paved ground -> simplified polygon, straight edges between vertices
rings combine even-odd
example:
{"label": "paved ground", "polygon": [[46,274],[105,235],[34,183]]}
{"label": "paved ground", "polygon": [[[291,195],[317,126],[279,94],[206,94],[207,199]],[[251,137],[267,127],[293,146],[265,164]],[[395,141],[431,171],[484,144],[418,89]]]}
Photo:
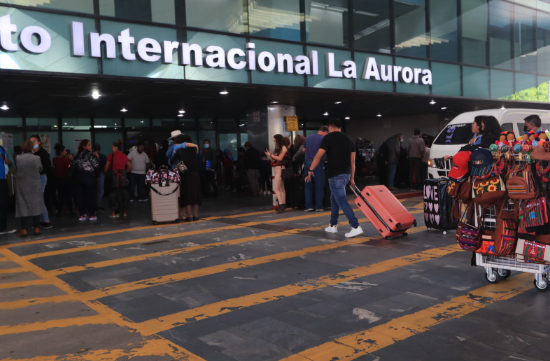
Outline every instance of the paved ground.
{"label": "paved ground", "polygon": [[470,254],[459,250],[454,243],[454,235],[427,230],[423,227],[421,198],[415,198],[402,201],[420,222],[406,237],[390,241],[383,240],[363,216],[359,217],[366,232],[364,237],[346,241],[343,234],[350,226],[342,225],[338,236],[328,235],[321,230],[329,221],[328,213],[308,213],[292,211],[279,216],[270,211],[267,199],[231,198],[223,200],[206,199],[201,222],[155,226],[148,224],[148,204],[132,205],[130,220],[113,222],[102,216],[98,224],[77,224],[73,218],[55,219],[56,227],[39,238],[21,240],[14,236],[0,239],[0,360],[206,360],[211,361],[324,360],[400,361],[427,360],[548,360],[550,352],[550,295],[535,291],[530,275],[517,275],[493,285],[486,283],[482,269],[470,266]]}

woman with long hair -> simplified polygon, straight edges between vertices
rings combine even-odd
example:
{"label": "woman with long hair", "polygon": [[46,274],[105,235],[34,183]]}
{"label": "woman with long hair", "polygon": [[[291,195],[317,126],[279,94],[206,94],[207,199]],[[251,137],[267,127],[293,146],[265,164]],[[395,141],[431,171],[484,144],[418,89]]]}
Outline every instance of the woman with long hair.
{"label": "woman with long hair", "polygon": [[265,155],[269,157],[273,170],[274,174],[273,185],[273,191],[277,196],[279,203],[277,213],[283,213],[286,207],[286,195],[284,185],[284,181],[282,177],[282,169],[284,168],[283,161],[287,155],[288,151],[283,136],[280,134],[276,134],[273,139],[275,146],[274,152],[270,154],[269,150],[265,150]]}
{"label": "woman with long hair", "polygon": [[126,173],[131,172],[132,167],[129,159],[122,151],[122,140],[113,142],[112,149],[112,153],[108,157],[104,170],[107,174],[112,169],[112,179],[106,179],[107,182],[112,182],[112,188],[108,197],[111,213],[110,218],[118,218],[122,214],[123,217],[127,217],[127,210],[129,203],[129,195],[125,188],[128,183],[126,176]]}
{"label": "woman with long hair", "polygon": [[54,148],[57,156],[53,159],[54,173],[55,185],[57,193],[57,198],[56,207],[57,211],[56,216],[61,216],[63,212],[63,208],[66,204],[68,212],[73,213],[74,209],[70,195],[71,183],[71,179],[67,176],[67,172],[70,166],[73,156],[69,156],[66,147],[60,144],[56,144]]}
{"label": "woman with long hair", "polygon": [[35,236],[41,234],[40,225],[40,217],[44,210],[45,206],[41,183],[42,162],[39,158],[33,155],[33,143],[30,141],[26,141],[21,145],[22,154],[17,157],[17,176],[16,199],[16,217],[21,219],[21,230],[18,237],[26,237],[28,234],[27,229],[32,219]]}
{"label": "woman with long hair", "polygon": [[[99,158],[96,153],[92,153],[92,144],[90,140],[85,139],[80,142],[78,149],[78,152],[74,159],[75,161],[75,173],[74,177],[77,196],[78,208],[80,215],[79,221],[84,221],[88,220],[93,221],[97,221],[96,212],[96,182],[95,175],[99,168]],[[88,213],[86,213],[86,209],[88,209]]]}
{"label": "woman with long hair", "polygon": [[481,143],[482,133],[481,135],[482,121],[482,117],[477,116],[472,123],[471,128],[473,135],[472,139],[470,140],[469,144],[474,145],[478,145]]}

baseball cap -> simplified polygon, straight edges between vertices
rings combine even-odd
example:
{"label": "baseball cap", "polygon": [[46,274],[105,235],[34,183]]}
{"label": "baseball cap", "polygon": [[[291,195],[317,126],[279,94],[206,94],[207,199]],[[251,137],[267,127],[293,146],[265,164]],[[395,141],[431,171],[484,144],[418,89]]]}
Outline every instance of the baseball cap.
{"label": "baseball cap", "polygon": [[452,164],[451,169],[448,175],[449,178],[454,181],[459,183],[464,181],[465,177],[468,173],[468,166],[470,159],[471,155],[471,151],[459,151],[452,159]]}
{"label": "baseball cap", "polygon": [[473,177],[482,178],[487,176],[490,174],[493,167],[493,157],[491,151],[487,149],[482,148],[478,148],[472,152],[471,156],[472,168],[471,173]]}

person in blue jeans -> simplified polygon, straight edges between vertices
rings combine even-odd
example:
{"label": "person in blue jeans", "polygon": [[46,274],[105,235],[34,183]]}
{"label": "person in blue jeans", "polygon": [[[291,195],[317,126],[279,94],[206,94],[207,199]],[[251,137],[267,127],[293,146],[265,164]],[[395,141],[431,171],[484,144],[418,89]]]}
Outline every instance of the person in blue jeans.
{"label": "person in blue jeans", "polygon": [[[42,171],[40,174],[41,183],[43,194],[45,190],[47,183],[47,174],[51,171],[51,166],[50,155],[46,150],[41,147],[41,140],[39,135],[32,135],[29,140],[33,143],[33,149],[32,151],[35,156],[39,156],[41,161],[42,167]],[[52,228],[52,226],[49,217],[47,208],[46,207],[41,215],[41,222],[42,229],[48,229]]]}
{"label": "person in blue jeans", "polygon": [[[319,211],[317,212],[324,211],[323,201],[324,197],[325,175],[323,165],[321,164],[314,169],[314,185],[310,182],[305,182],[305,212]],[[319,133],[308,136],[305,141],[303,148],[305,153],[304,173],[307,177],[310,168],[324,138],[328,133],[328,127],[324,126],[319,128]],[[315,209],[313,207],[313,199],[314,187],[315,189]]]}
{"label": "person in blue jeans", "polygon": [[338,233],[337,228],[340,208],[343,211],[348,220],[352,230],[344,235],[348,238],[354,237],[364,233],[347,199],[346,192],[346,186],[350,183],[354,188],[355,160],[355,145],[351,138],[341,132],[342,124],[340,120],[334,119],[329,122],[329,133],[323,139],[319,149],[310,167],[305,181],[309,183],[315,176],[315,170],[320,164],[322,159],[326,153],[327,159],[327,175],[331,192],[331,216],[330,225],[324,230],[329,233]]}

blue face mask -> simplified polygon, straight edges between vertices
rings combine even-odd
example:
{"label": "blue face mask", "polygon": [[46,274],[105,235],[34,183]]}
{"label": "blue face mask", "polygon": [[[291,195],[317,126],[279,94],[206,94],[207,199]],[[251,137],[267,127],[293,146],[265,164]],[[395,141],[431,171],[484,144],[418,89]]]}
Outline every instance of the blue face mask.
{"label": "blue face mask", "polygon": [[39,145],[34,145],[33,148],[34,150],[38,149]]}
{"label": "blue face mask", "polygon": [[208,144],[204,144],[204,148],[207,149],[208,149],[210,145]]}

